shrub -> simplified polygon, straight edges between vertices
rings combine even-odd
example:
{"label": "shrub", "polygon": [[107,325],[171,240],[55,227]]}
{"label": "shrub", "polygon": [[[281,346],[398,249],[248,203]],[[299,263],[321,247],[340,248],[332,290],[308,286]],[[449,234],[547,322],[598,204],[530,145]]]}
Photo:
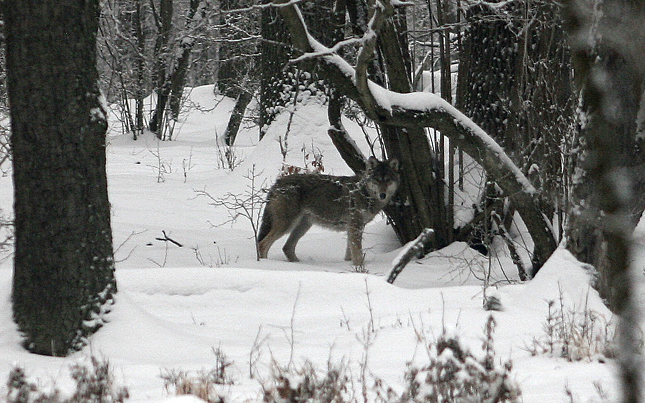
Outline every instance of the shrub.
{"label": "shrub", "polygon": [[430,348],[430,363],[422,368],[409,368],[406,375],[407,387],[398,402],[449,403],[468,403],[472,402],[485,403],[508,403],[519,402],[521,392],[518,385],[509,378],[513,366],[509,360],[501,365],[496,365],[492,334],[495,326],[494,318],[490,316],[487,322],[485,330],[485,337],[482,348],[485,354],[480,360],[461,344],[457,336],[448,336],[445,331]]}
{"label": "shrub", "polygon": [[183,371],[170,370],[161,375],[167,393],[171,395],[190,395],[195,396],[209,403],[224,403],[224,397],[219,394],[214,386],[218,384],[216,371],[203,371],[193,374]]}
{"label": "shrub", "polygon": [[215,367],[209,371],[200,371],[192,374],[185,371],[181,371],[171,370],[161,375],[167,393],[177,395],[193,395],[209,403],[223,403],[226,399],[217,391],[217,385],[230,385],[234,383],[226,370],[234,363],[228,359],[225,354],[219,349],[213,349],[216,359]]}
{"label": "shrub", "polygon": [[493,344],[494,319],[491,315],[486,324],[484,341],[482,347],[484,354],[483,358],[478,358],[462,345],[457,336],[450,336],[445,332],[429,346],[430,363],[420,368],[409,366],[405,378],[407,383],[402,394],[397,394],[392,388],[386,387],[381,379],[375,378],[371,387],[366,386],[368,381],[364,376],[358,381],[363,384],[363,392],[356,392],[356,383],[346,365],[335,366],[329,363],[326,372],[317,372],[309,361],[300,369],[274,367],[269,386],[263,385],[265,403],[357,403],[361,402],[393,403],[520,403],[521,391],[518,384],[509,377],[512,367],[510,361],[497,365]]}
{"label": "shrub", "polygon": [[76,390],[74,394],[66,403],[81,403],[85,402],[102,403],[123,403],[129,396],[128,390],[123,387],[115,387],[113,378],[109,364],[107,360],[100,361],[95,357],[91,357],[91,368],[80,365],[73,365],[71,375],[76,383]]}
{"label": "shrub", "polygon": [[616,357],[615,338],[615,328],[612,322],[599,313],[589,308],[586,303],[583,309],[572,308],[566,309],[561,295],[559,303],[553,300],[548,301],[548,314],[543,326],[544,334],[539,337],[534,338],[530,344],[525,349],[533,355],[546,355],[564,358],[569,361],[596,360],[601,362],[608,358]]}
{"label": "shrub", "polygon": [[129,396],[128,390],[123,387],[115,387],[111,370],[108,361],[100,361],[92,356],[90,368],[80,365],[71,366],[71,375],[77,386],[72,396],[64,400],[57,389],[51,392],[41,392],[36,384],[27,380],[24,369],[17,367],[10,372],[8,384],[7,403],[123,403]]}
{"label": "shrub", "polygon": [[323,374],[318,373],[310,362],[306,362],[301,369],[283,369],[274,365],[272,373],[273,382],[268,386],[263,386],[264,392],[264,403],[295,403],[299,402],[318,403],[350,403],[355,402],[353,390],[353,383],[344,365],[335,366],[328,364],[327,371]]}

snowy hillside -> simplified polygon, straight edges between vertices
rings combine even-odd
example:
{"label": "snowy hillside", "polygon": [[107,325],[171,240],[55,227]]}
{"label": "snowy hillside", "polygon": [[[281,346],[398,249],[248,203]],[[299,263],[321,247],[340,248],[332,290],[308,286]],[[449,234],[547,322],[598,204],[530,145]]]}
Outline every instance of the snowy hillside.
{"label": "snowy hillside", "polygon": [[[70,366],[94,356],[109,360],[117,383],[128,388],[131,402],[196,402],[197,398],[175,396],[165,386],[161,375],[184,370],[189,376],[210,371],[225,357],[227,382],[215,386],[225,402],[261,402],[264,390],[271,387],[272,366],[302,368],[308,361],[323,374],[329,364],[345,367],[353,380],[357,401],[363,401],[361,381],[368,381],[368,395],[375,399],[372,383],[377,379],[398,394],[404,392],[406,367],[428,365],[429,345],[445,331],[458,335],[474,354],[481,356],[485,324],[491,313],[498,324],[493,335],[497,363],[512,361],[511,379],[519,384],[525,403],[570,402],[601,402],[603,392],[613,401],[617,399],[616,365],[609,359],[585,352],[596,348],[582,337],[577,346],[562,346],[551,323],[558,319],[598,326],[589,341],[597,341],[605,330],[611,332],[611,314],[602,304],[586,271],[566,250],[558,250],[532,282],[517,284],[517,271],[503,250],[486,258],[459,242],[409,265],[391,286],[384,278],[401,246],[382,216],[367,226],[364,238],[367,273],[356,273],[344,259],[345,235],[314,227],[298,244],[299,263],[288,263],[281,250],[284,239],[278,241],[269,252],[269,259],[257,261],[250,222],[242,217],[231,223],[229,210],[211,205],[212,200],[249,191],[253,177],[255,190],[273,183],[282,166],[281,142],[288,146],[284,162],[298,167],[310,164],[314,154],[321,155],[326,174],[351,174],[327,137],[326,111],[312,101],[292,114],[283,113],[259,143],[257,127],[243,127],[232,151],[236,167],[228,170],[221,139],[234,101],[214,97],[211,86],[195,88],[189,96],[192,106],[176,126],[173,141],[160,143],[149,134],[135,141],[119,132],[120,125],[114,119],[108,138],[108,174],[119,291],[107,325],[94,336],[86,350],[63,359],[29,355],[20,346],[20,338],[11,319],[11,258],[0,259],[0,401],[7,393],[6,381],[12,368],[19,365],[41,388],[70,393],[74,384],[69,376]],[[0,176],[0,209],[11,211],[12,178]],[[345,126],[368,155],[370,150],[362,130],[348,119]],[[494,294],[501,301],[502,311],[484,311],[483,298]],[[585,356],[580,362],[557,357],[566,347],[572,356]]]}

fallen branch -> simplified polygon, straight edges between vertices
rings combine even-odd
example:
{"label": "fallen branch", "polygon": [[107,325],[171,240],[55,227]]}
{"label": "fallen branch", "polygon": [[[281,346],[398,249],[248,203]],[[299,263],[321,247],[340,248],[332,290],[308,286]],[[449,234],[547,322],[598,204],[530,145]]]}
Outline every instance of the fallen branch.
{"label": "fallen branch", "polygon": [[162,230],[163,236],[165,237],[161,238],[160,237],[154,238],[157,240],[166,242],[170,242],[174,244],[179,247],[183,247],[184,246],[180,243],[172,239],[166,234],[165,230]]}

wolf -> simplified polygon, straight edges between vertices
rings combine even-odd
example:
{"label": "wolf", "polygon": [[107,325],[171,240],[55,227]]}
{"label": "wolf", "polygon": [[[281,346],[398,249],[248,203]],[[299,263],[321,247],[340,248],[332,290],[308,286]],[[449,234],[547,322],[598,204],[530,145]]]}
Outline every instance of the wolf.
{"label": "wolf", "polygon": [[334,230],[347,232],[347,244],[345,260],[352,260],[354,266],[363,266],[362,237],[363,229],[389,202],[399,187],[400,177],[398,160],[380,161],[373,157],[369,157],[363,174],[352,176],[334,176],[318,174],[294,174],[280,177],[268,192],[267,201],[258,235],[258,254],[260,258],[266,258],[269,250],[275,241],[287,233],[291,233],[283,247],[283,251],[289,261],[298,261],[295,251],[296,244],[314,224]]}

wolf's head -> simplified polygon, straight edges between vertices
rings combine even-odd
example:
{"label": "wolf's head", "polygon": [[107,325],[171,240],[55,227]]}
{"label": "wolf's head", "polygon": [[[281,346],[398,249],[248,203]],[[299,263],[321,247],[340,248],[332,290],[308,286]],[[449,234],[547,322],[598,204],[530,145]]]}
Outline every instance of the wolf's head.
{"label": "wolf's head", "polygon": [[371,197],[384,204],[387,204],[398,188],[400,180],[399,169],[399,163],[397,159],[392,159],[388,161],[380,161],[371,155],[367,162],[366,170],[363,177],[365,187]]}

